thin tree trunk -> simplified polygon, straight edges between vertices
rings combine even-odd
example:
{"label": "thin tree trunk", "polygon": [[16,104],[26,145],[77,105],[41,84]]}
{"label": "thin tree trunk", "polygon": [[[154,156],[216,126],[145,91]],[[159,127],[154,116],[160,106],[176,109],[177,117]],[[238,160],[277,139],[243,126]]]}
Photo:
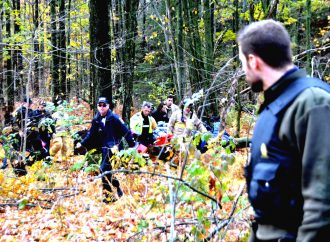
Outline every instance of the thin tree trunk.
{"label": "thin tree trunk", "polygon": [[[234,8],[235,8],[233,21],[232,24],[233,32],[236,33],[237,33],[239,29],[238,30],[239,26],[239,11],[238,7],[239,2],[238,0],[234,0]],[[237,55],[238,53],[238,48],[236,44],[234,42],[233,45],[233,57]]]}
{"label": "thin tree trunk", "polygon": [[[13,76],[12,63],[12,58],[7,58],[6,62],[5,60],[6,68],[6,77],[7,97],[7,106],[12,107],[14,107],[15,98],[14,91],[15,93]],[[10,11],[7,7],[6,15],[5,13],[6,19],[6,36],[4,37],[10,38],[11,36],[11,24]],[[7,46],[5,49],[8,53],[9,56],[12,56],[12,52],[13,52],[10,45],[8,43]]]}
{"label": "thin tree trunk", "polygon": [[[158,18],[163,20],[161,21],[165,23],[164,27],[162,24],[161,26],[164,34],[165,42],[165,48],[167,53],[173,53],[173,56],[174,54],[174,50],[173,52],[172,51],[169,43],[173,41],[172,32],[169,31],[169,27],[170,25],[168,22],[166,25],[166,21],[165,19],[159,12],[153,1],[152,4]],[[176,75],[174,68],[175,63],[172,62],[172,59],[170,62],[170,71],[171,75],[175,88],[175,90],[177,90]]]}
{"label": "thin tree trunk", "polygon": [[[212,76],[214,69],[214,5],[213,0],[211,4],[209,0],[205,0],[204,5],[204,18],[205,40],[205,71],[206,69],[205,78],[205,86],[209,86],[212,82]],[[212,110],[217,110],[216,106],[214,102],[211,102],[210,108],[206,108]],[[210,100],[215,100],[216,98],[215,93],[211,93],[210,97]]]}
{"label": "thin tree trunk", "polygon": [[1,124],[0,125],[4,125],[4,115],[6,111],[5,98],[4,72],[3,57],[3,38],[2,34],[3,28],[2,24],[3,18],[3,3],[4,2],[0,1],[0,90],[1,88],[0,93],[0,120]]}
{"label": "thin tree trunk", "polygon": [[177,68],[178,74],[178,83],[180,87],[179,90],[179,95],[181,98],[185,97],[190,89],[187,84],[186,81],[185,75],[184,54],[183,49],[184,51],[183,36],[183,15],[182,17],[183,7],[182,0],[178,0],[178,5],[176,14],[177,18],[176,35],[177,40],[177,45],[175,46],[177,49],[177,54],[178,70]]}
{"label": "thin tree trunk", "polygon": [[[23,73],[22,75],[23,65],[22,52],[21,48],[20,43],[16,43],[16,45],[13,52],[12,53],[14,77],[14,90],[15,96],[20,96],[19,93],[20,88],[22,88],[21,91],[21,95],[22,93],[23,95],[25,86],[23,82]],[[21,6],[20,4],[20,0],[13,0],[13,10],[17,12],[19,14],[14,18],[18,18],[14,20],[14,34],[19,34],[20,32],[20,19],[19,21],[20,15]]]}
{"label": "thin tree trunk", "polygon": [[59,72],[60,94],[62,99],[65,100],[69,97],[66,91],[66,81],[67,83],[66,76],[66,41],[65,20],[65,0],[60,0],[59,3],[59,25],[58,38],[59,56],[60,54],[59,61]]}
{"label": "thin tree trunk", "polygon": [[174,33],[172,25],[173,19],[172,20],[171,9],[170,0],[165,0],[166,8],[166,15],[168,19],[167,24],[167,31],[169,39],[170,44],[172,51],[174,66],[176,76],[176,80],[174,80],[176,95],[179,100],[183,99],[182,98],[181,82],[179,71],[179,64],[177,58],[177,44],[175,39],[173,35],[174,35]]}
{"label": "thin tree trunk", "polygon": [[[70,45],[71,37],[70,39],[71,33],[71,0],[68,1],[67,14],[68,18],[67,25],[67,37],[66,42],[69,47]],[[67,75],[71,76],[71,49],[66,53],[67,71]],[[65,90],[68,97],[70,97],[72,81],[71,79],[67,79],[66,82],[66,90]]]}
{"label": "thin tree trunk", "polygon": [[200,39],[198,24],[200,1],[196,0],[192,1],[184,0],[184,5],[185,21],[184,25],[188,27],[187,39],[185,42],[188,46],[190,56],[186,57],[190,67],[189,70],[189,79],[193,90],[199,90],[203,88],[204,76],[204,65],[203,63],[201,37]]}
{"label": "thin tree trunk", "polygon": [[50,3],[51,26],[51,33],[52,53],[52,63],[51,67],[52,85],[53,90],[52,91],[53,102],[56,103],[60,98],[60,93],[59,72],[58,73],[59,66],[59,59],[58,42],[57,33],[58,35],[56,20],[56,0],[51,0]]}
{"label": "thin tree trunk", "polygon": [[107,97],[110,100],[112,100],[111,66],[110,40],[110,29],[109,8],[110,0],[102,1],[95,0],[91,0],[89,5],[90,9],[90,46],[91,78],[92,89],[96,88],[92,94],[94,102],[96,98],[99,95]]}
{"label": "thin tree trunk", "polygon": [[[39,90],[40,94],[43,96],[50,95],[48,94],[52,92],[49,92],[50,89],[49,86],[46,86],[46,78],[44,69],[48,69],[48,65],[44,62],[46,62],[44,58],[45,45],[44,44],[44,38],[41,38],[39,45],[40,49],[39,62],[39,67],[37,75],[38,75],[40,89]],[[41,21],[40,24],[39,30],[40,32],[40,36],[42,36],[46,35],[44,27],[45,27],[45,21]]]}
{"label": "thin tree trunk", "polygon": [[[39,51],[40,51],[38,38],[39,34],[38,35],[39,29],[39,0],[35,0],[34,11],[33,17],[34,27],[33,37],[34,47],[34,53],[35,55],[39,55]],[[33,87],[34,94],[35,96],[39,96],[40,89],[39,86],[39,59],[37,56],[34,61],[34,76],[32,85]]]}
{"label": "thin tree trunk", "polygon": [[113,84],[115,93],[112,94],[117,97],[123,94],[119,92],[120,88],[123,84],[123,73],[122,69],[123,65],[123,55],[124,49],[122,43],[123,37],[124,39],[123,32],[123,17],[122,4],[120,0],[113,0],[111,11],[112,9],[111,19],[112,23],[113,35],[113,44],[116,50],[116,57],[115,70],[113,74]]}
{"label": "thin tree trunk", "polygon": [[139,4],[139,1],[133,0],[126,0],[125,7],[125,28],[126,34],[124,58],[125,67],[124,68],[124,78],[125,82],[123,83],[124,91],[123,110],[122,117],[124,121],[129,122],[131,107],[133,103],[132,97],[133,91],[134,72],[135,62],[135,41],[137,34],[137,16],[136,16]]}
{"label": "thin tree trunk", "polygon": [[[306,0],[306,50],[310,50],[311,48],[311,0]],[[306,68],[306,70],[307,74],[313,76],[313,73],[311,73],[311,52],[309,51],[307,51]]]}

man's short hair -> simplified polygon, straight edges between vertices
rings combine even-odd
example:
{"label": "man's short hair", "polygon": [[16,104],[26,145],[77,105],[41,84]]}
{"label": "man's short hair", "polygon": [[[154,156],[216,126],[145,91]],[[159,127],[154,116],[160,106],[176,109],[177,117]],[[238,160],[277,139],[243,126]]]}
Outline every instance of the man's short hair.
{"label": "man's short hair", "polygon": [[167,98],[171,98],[174,99],[174,95],[173,94],[169,94],[168,96],[167,94]]}
{"label": "man's short hair", "polygon": [[264,20],[256,22],[250,24],[240,31],[237,40],[240,46],[242,52],[247,58],[249,54],[254,54],[260,57],[265,63],[274,68],[281,68],[287,65],[292,63],[292,56],[290,42],[290,37],[287,31],[283,25],[279,22],[272,20]]}
{"label": "man's short hair", "polygon": [[142,108],[146,107],[151,108],[152,108],[152,103],[145,101],[142,103]]}

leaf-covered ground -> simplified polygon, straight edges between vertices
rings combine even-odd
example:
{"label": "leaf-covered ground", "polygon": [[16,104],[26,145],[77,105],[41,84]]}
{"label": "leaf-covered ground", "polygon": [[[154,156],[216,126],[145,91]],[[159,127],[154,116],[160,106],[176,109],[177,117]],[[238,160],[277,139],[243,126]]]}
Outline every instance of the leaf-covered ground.
{"label": "leaf-covered ground", "polygon": [[[124,195],[114,203],[106,204],[102,202],[101,180],[97,173],[88,173],[84,170],[72,171],[72,166],[78,162],[84,161],[85,156],[72,156],[60,163],[55,162],[50,166],[39,160],[32,167],[27,167],[28,175],[21,177],[16,177],[10,167],[0,171],[0,227],[1,241],[168,241],[171,237],[179,241],[200,241],[207,238],[211,241],[246,241],[247,237],[250,218],[249,205],[245,193],[243,173],[243,167],[247,158],[246,150],[239,150],[229,156],[236,159],[227,160],[228,154],[214,143],[205,154],[200,155],[195,152],[188,156],[184,171],[180,168],[183,166],[182,159],[177,168],[171,167],[168,162],[159,161],[154,158],[147,160],[147,164],[135,171],[119,170],[115,176],[120,180]],[[217,205],[216,200],[221,201],[221,208]]]}
{"label": "leaf-covered ground", "polygon": [[[0,177],[2,186],[1,190],[2,206],[1,204],[0,232],[2,236],[1,241],[32,241],[37,240],[42,241],[71,240],[75,241],[88,240],[99,240],[103,241],[118,240],[145,241],[166,241],[168,237],[171,215],[168,199],[168,180],[157,176],[138,174],[118,174],[117,177],[120,181],[125,195],[116,202],[108,205],[102,202],[100,179],[89,179],[92,177],[82,171],[70,173],[69,166],[77,159],[82,157],[75,157],[63,164],[55,164],[49,168],[43,168],[40,161],[30,168],[27,176],[16,178],[9,169],[1,172]],[[209,211],[211,204],[210,200],[199,201],[186,203],[181,201],[177,205],[176,224],[175,228],[179,238],[194,238],[192,227],[199,223],[196,212],[200,208],[205,207],[205,211]],[[242,162],[237,161],[228,169],[228,173],[224,182],[228,188],[222,203],[222,209],[214,213],[220,218],[228,218],[234,204],[235,198],[244,182],[241,170]],[[245,195],[243,194],[225,236],[225,241],[240,241],[246,234],[248,225],[246,211],[247,205]],[[157,166],[152,165],[146,166],[141,170],[159,173],[168,173],[165,168],[166,164]],[[38,181],[38,176],[40,172],[44,173],[44,181]],[[27,200],[25,206],[13,206],[14,203],[23,203],[25,198]],[[174,177],[178,171],[172,168],[171,173]],[[217,241],[219,239],[216,235],[213,240]],[[197,196],[191,192],[190,196]],[[207,218],[208,214],[202,214]],[[211,224],[209,230],[213,230]],[[221,231],[218,235],[224,235]]]}

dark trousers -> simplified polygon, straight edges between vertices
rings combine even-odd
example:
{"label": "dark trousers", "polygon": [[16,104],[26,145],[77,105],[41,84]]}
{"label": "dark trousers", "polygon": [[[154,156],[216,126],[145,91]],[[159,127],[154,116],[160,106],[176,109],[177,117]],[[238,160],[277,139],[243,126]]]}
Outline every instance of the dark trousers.
{"label": "dark trousers", "polygon": [[148,134],[146,135],[144,134],[137,137],[137,142],[145,146],[147,146],[152,145],[154,141],[153,136],[152,134]]}
{"label": "dark trousers", "polygon": [[[113,155],[110,149],[108,148],[103,148],[102,151],[102,161],[100,167],[100,172],[102,173],[113,170],[112,169],[112,165],[111,167],[110,159],[112,156]],[[110,173],[102,177],[102,180],[103,190],[108,192],[112,192],[111,186],[110,183],[115,187],[118,189],[120,186],[120,184],[118,180],[113,178],[113,175]]]}

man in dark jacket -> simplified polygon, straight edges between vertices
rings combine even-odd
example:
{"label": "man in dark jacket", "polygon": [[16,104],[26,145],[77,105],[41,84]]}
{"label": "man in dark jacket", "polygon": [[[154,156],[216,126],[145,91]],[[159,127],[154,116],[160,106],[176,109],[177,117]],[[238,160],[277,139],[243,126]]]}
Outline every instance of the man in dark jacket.
{"label": "man in dark jacket", "polygon": [[[25,144],[26,144],[25,148],[29,153],[29,154],[26,160],[26,164],[32,165],[34,161],[44,159],[47,155],[44,149],[40,137],[38,130],[37,125],[33,117],[33,111],[31,108],[32,102],[31,98],[25,97],[20,108],[16,112],[14,119],[14,131],[17,131],[17,138],[18,142],[13,144],[13,148],[22,153]],[[26,175],[25,163],[19,162],[19,164],[14,166],[14,172],[18,175]]]}
{"label": "man in dark jacket", "polygon": [[39,134],[42,141],[45,142],[45,147],[47,151],[47,155],[49,155],[50,143],[52,136],[55,132],[55,122],[52,118],[50,113],[46,110],[46,104],[44,101],[40,101],[38,107],[33,113],[33,117],[38,125]]}
{"label": "man in dark jacket", "polygon": [[[101,173],[113,170],[109,161],[113,154],[112,150],[120,149],[121,145],[121,141],[124,136],[127,142],[130,147],[134,147],[135,143],[131,133],[128,129],[124,122],[115,114],[109,109],[109,103],[108,99],[104,97],[100,97],[98,100],[97,107],[98,111],[93,120],[92,121],[92,125],[89,131],[86,136],[81,142],[77,144],[77,148],[87,145],[91,146],[90,142],[98,141],[98,145],[95,146],[101,145],[102,149],[102,161],[100,167]],[[105,197],[104,202],[108,203],[116,200],[112,194],[112,191],[110,183],[117,189],[117,193],[118,197],[122,197],[123,193],[120,187],[119,181],[113,178],[111,173],[102,177],[103,189],[104,189]]]}
{"label": "man in dark jacket", "polygon": [[326,146],[330,140],[330,87],[326,83],[314,78],[307,78],[306,73],[293,65],[288,32],[280,23],[273,20],[264,20],[249,25],[240,32],[238,37],[239,53],[246,79],[254,92],[264,91],[264,101],[260,108],[258,120],[256,124],[252,140],[251,159],[249,165],[245,168],[249,200],[254,210],[256,222],[252,225],[253,231],[249,241],[328,241],[330,236],[330,149]]}
{"label": "man in dark jacket", "polygon": [[30,98],[25,97],[23,101],[21,106],[19,107],[15,113],[14,118],[14,123],[19,127],[17,128],[23,129],[23,126],[26,124],[24,123],[26,116],[28,120],[33,116],[33,111],[31,108],[32,103],[32,99]]}

